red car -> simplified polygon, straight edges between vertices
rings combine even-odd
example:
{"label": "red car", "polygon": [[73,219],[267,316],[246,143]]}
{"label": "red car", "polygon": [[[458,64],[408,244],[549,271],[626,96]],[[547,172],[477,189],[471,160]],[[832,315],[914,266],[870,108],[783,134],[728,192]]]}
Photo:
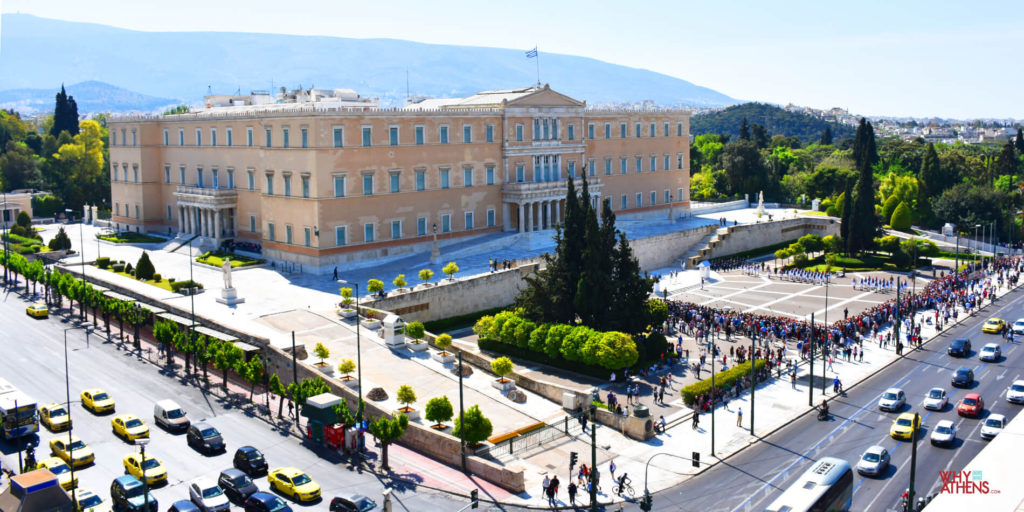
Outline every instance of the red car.
{"label": "red car", "polygon": [[958,414],[962,416],[968,416],[976,418],[981,416],[984,409],[984,401],[978,393],[967,393],[959,403],[957,409]]}

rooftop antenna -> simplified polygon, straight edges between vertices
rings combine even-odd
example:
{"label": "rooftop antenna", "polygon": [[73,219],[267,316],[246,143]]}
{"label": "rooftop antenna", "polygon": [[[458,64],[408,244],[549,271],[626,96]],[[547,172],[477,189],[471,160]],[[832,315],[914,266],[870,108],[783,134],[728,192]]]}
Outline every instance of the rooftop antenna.
{"label": "rooftop antenna", "polygon": [[208,88],[207,95],[212,95],[212,86],[210,85],[208,85]]}

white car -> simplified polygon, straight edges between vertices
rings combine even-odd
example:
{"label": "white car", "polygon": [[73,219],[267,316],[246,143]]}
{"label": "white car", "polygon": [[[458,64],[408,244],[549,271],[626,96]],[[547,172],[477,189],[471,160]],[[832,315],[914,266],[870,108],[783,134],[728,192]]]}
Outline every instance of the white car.
{"label": "white car", "polygon": [[1007,391],[1006,398],[1008,402],[1019,404],[1024,404],[1024,380],[1018,380],[1013,382]]}
{"label": "white car", "polygon": [[1011,327],[1011,331],[1015,334],[1020,334],[1024,335],[1024,318],[1020,318],[1013,323]]}
{"label": "white car", "polygon": [[888,411],[898,411],[903,408],[906,402],[906,397],[904,391],[899,388],[888,388],[882,395],[878,403],[879,410]]}
{"label": "white car", "polygon": [[979,358],[981,361],[992,362],[997,362],[1001,357],[1001,350],[998,344],[994,343],[988,343],[980,350]]}
{"label": "white car", "polygon": [[926,396],[923,405],[924,408],[930,410],[943,410],[946,406],[948,402],[948,397],[946,391],[942,388],[937,387],[931,389]]}
{"label": "white car", "polygon": [[985,421],[981,429],[981,436],[985,439],[992,439],[1002,431],[1006,424],[1006,419],[1004,415],[998,414],[991,414]]}
{"label": "white car", "polygon": [[857,465],[857,470],[859,474],[878,476],[888,467],[890,458],[889,454],[885,448],[881,446],[871,446],[865,451]]}
{"label": "white car", "polygon": [[956,439],[956,426],[954,422],[950,420],[940,420],[932,431],[930,438],[931,444],[936,445],[949,445]]}
{"label": "white car", "polygon": [[228,498],[219,487],[215,481],[207,478],[201,478],[192,481],[189,486],[190,499],[198,508],[204,512],[227,512],[230,508],[230,503]]}

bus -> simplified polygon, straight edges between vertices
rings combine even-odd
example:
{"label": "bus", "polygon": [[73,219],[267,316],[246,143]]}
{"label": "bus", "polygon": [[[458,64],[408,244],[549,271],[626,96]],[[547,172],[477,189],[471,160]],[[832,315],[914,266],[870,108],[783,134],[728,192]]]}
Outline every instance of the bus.
{"label": "bus", "polygon": [[2,422],[2,431],[4,439],[8,440],[37,433],[39,427],[39,420],[36,402],[32,398],[20,391],[6,380],[0,378],[0,422]]}
{"label": "bus", "polygon": [[764,512],[847,512],[851,506],[853,486],[853,476],[850,464],[844,460],[832,457],[824,457],[818,460],[781,495]]}

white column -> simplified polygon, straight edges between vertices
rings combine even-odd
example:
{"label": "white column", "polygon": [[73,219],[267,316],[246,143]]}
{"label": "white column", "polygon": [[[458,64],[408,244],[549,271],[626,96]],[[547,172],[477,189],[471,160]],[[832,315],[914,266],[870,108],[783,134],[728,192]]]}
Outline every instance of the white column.
{"label": "white column", "polygon": [[554,227],[552,220],[552,201],[545,201],[546,217],[546,229],[550,229]]}
{"label": "white column", "polygon": [[183,232],[183,222],[182,207],[178,205],[177,209],[178,225],[178,232],[181,233]]}
{"label": "white column", "polygon": [[210,237],[209,213],[208,209],[202,207],[201,211],[202,219],[202,235],[206,237]]}
{"label": "white column", "polygon": [[223,231],[223,221],[221,211],[220,209],[216,209],[214,214],[215,218],[215,223],[214,221],[215,228],[214,237],[219,248],[220,241]]}
{"label": "white column", "polygon": [[526,231],[529,232],[533,230],[533,202],[526,202]]}
{"label": "white column", "polygon": [[190,235],[194,233],[194,220],[192,208],[191,206],[184,206],[185,214],[185,226],[186,232]]}
{"label": "white column", "polygon": [[521,233],[525,232],[525,228],[524,205],[521,201],[518,204],[518,224],[519,232]]}

